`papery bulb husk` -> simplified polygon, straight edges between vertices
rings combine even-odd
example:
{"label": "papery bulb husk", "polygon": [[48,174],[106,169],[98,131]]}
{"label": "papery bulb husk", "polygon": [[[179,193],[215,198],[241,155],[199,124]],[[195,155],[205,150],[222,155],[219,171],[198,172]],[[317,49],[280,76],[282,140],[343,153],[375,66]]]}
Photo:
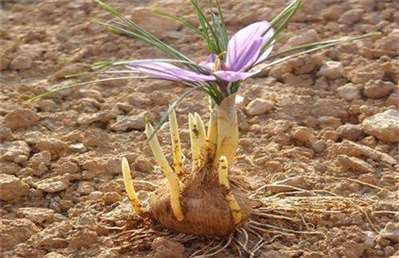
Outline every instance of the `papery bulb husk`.
{"label": "papery bulb husk", "polygon": [[239,137],[238,122],[237,113],[235,103],[235,99],[236,95],[234,94],[225,98],[221,103],[221,104],[215,107],[217,118],[217,147],[216,154],[214,160],[214,167],[221,156],[226,156],[229,165],[234,163],[234,162],[237,149],[239,141]]}

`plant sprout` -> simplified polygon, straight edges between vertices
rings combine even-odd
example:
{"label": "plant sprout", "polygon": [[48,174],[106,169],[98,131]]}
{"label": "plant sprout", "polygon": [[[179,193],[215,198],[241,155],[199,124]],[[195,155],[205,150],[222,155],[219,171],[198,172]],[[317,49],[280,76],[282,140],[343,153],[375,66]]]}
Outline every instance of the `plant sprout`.
{"label": "plant sprout", "polygon": [[[297,46],[272,55],[274,45],[292,17],[302,5],[302,0],[291,1],[271,22],[263,21],[256,22],[243,28],[230,37],[226,28],[221,7],[217,0],[213,1],[214,9],[206,13],[197,0],[189,0],[198,18],[199,28],[184,18],[157,11],[156,14],[180,23],[205,41],[210,54],[201,62],[197,63],[171,46],[162,41],[132,21],[126,18],[111,6],[101,0],[95,1],[114,17],[110,20],[97,20],[98,23],[119,34],[136,39],[156,48],[168,57],[164,59],[152,59],[121,61],[98,62],[93,67],[100,70],[100,74],[128,74],[129,76],[115,77],[73,85],[78,86],[106,80],[133,78],[158,79],[177,82],[189,88],[174,102],[155,128],[147,121],[145,133],[156,162],[166,178],[166,186],[159,189],[153,196],[148,207],[143,207],[135,192],[132,175],[126,158],[122,158],[122,169],[126,190],[133,209],[139,216],[151,218],[167,228],[180,233],[205,236],[228,236],[238,230],[244,230],[249,221],[254,231],[261,226],[255,221],[250,221],[251,214],[258,212],[252,204],[253,198],[240,188],[240,179],[232,181],[229,176],[229,169],[234,163],[239,141],[239,134],[236,107],[236,95],[244,80],[255,76],[271,66],[301,55],[374,35],[373,33],[355,37],[347,37]],[[200,91],[209,96],[209,120],[206,125],[197,113],[188,114],[188,120],[191,148],[191,170],[185,165],[175,108],[184,98],[194,90]],[[163,124],[168,121],[172,146],[172,165],[169,164],[157,138],[157,133]],[[260,242],[255,249],[260,249]]]}

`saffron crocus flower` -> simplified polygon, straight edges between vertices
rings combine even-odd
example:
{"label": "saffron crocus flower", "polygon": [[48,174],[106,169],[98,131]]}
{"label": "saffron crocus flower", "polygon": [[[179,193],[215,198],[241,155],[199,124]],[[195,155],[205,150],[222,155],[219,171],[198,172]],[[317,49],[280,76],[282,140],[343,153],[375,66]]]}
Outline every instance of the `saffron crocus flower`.
{"label": "saffron crocus flower", "polygon": [[240,30],[229,40],[227,50],[225,61],[220,59],[217,55],[213,53],[203,62],[197,65],[202,68],[195,71],[181,68],[173,64],[159,59],[141,60],[137,60],[128,62],[127,67],[133,71],[143,73],[155,78],[167,80],[178,81],[199,82],[220,80],[229,83],[244,80],[256,74],[259,71],[249,71],[253,66],[266,60],[272,49],[272,44],[264,51],[265,46],[272,38],[274,31],[269,22],[265,21],[261,21],[252,24]]}

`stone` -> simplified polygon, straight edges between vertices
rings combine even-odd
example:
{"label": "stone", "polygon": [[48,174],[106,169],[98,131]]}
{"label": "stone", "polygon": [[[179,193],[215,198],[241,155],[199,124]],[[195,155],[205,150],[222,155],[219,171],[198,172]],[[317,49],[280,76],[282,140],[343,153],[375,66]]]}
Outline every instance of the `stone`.
{"label": "stone", "polygon": [[[387,99],[385,102],[386,107],[387,106],[392,106],[390,105],[397,107],[395,108],[399,108],[399,92],[393,92]],[[0,137],[1,139],[1,135]]]}
{"label": "stone", "polygon": [[46,139],[40,140],[36,143],[36,147],[41,151],[47,151],[52,155],[50,156],[60,157],[64,155],[68,149],[68,145],[64,142],[60,140],[53,138],[49,138],[51,139]]}
{"label": "stone", "polygon": [[323,128],[333,128],[333,129],[337,128],[342,125],[341,119],[338,118],[333,116],[322,116],[318,118],[318,122],[320,127]]}
{"label": "stone", "polygon": [[81,194],[82,195],[87,195],[94,191],[95,189],[91,182],[86,181],[82,181],[78,183],[78,188],[76,189],[77,193]]}
{"label": "stone", "polygon": [[316,137],[312,129],[307,127],[298,127],[294,129],[292,133],[292,138],[295,139],[295,140],[305,144],[309,144],[309,145],[316,141]]}
{"label": "stone", "polygon": [[399,243],[399,223],[395,222],[388,222],[385,227],[380,233],[380,235],[384,238],[388,239],[394,242],[395,243]]}
{"label": "stone", "polygon": [[92,200],[98,200],[102,198],[104,194],[103,192],[99,191],[94,191],[89,194],[89,198]]}
{"label": "stone", "polygon": [[318,73],[316,74],[319,76],[323,76],[331,80],[334,80],[342,77],[344,70],[342,63],[334,61],[327,61],[326,63],[322,65]]}
{"label": "stone", "polygon": [[90,114],[81,114],[77,120],[77,123],[81,125],[90,125],[90,124],[98,122],[103,120],[104,118],[104,117],[103,113],[94,113]]}
{"label": "stone", "polygon": [[0,174],[0,200],[5,201],[12,201],[17,199],[20,197],[24,196],[28,193],[29,189],[29,186],[18,178],[13,175],[4,174]]}
{"label": "stone", "polygon": [[119,132],[124,132],[132,130],[144,130],[145,128],[145,118],[147,114],[147,112],[142,112],[141,114],[132,116],[124,117],[118,117],[117,121],[109,127],[111,128],[109,129]]}
{"label": "stone", "polygon": [[89,178],[92,178],[96,176],[101,174],[105,174],[107,170],[107,166],[106,161],[102,160],[103,159],[93,158],[95,159],[90,159],[85,161],[82,163],[82,167],[88,172],[89,176]]}
{"label": "stone", "polygon": [[18,217],[23,218],[29,219],[31,221],[35,223],[43,226],[49,224],[53,222],[55,217],[55,213],[54,210],[46,208],[32,207],[28,207],[24,208],[19,208],[16,213]]}
{"label": "stone", "polygon": [[358,84],[366,84],[368,81],[373,80],[381,80],[385,77],[386,70],[383,66],[377,63],[371,63],[370,65],[360,66],[355,67],[355,69],[351,70],[347,75],[348,79],[352,82]]}
{"label": "stone", "polygon": [[28,128],[36,124],[40,119],[38,115],[33,111],[29,109],[18,109],[7,114],[4,118],[4,126],[14,130],[15,129],[23,129]]}
{"label": "stone", "polygon": [[152,172],[154,168],[154,164],[147,158],[141,155],[139,155],[135,160],[133,164],[134,165],[134,169],[138,171],[148,173]]}
{"label": "stone", "polygon": [[83,144],[88,147],[94,148],[95,147],[105,147],[109,145],[112,140],[112,139],[108,131],[103,130],[99,129],[95,128],[97,129],[92,129],[84,131],[84,136],[82,140]]}
{"label": "stone", "polygon": [[391,82],[387,81],[377,80],[372,80],[367,82],[363,91],[363,93],[366,97],[374,99],[382,98],[388,96],[395,88],[395,84]]}
{"label": "stone", "polygon": [[362,139],[365,135],[363,131],[362,126],[359,124],[352,124],[348,123],[338,127],[336,130],[338,134],[341,139],[347,139],[352,141],[356,141]]}
{"label": "stone", "polygon": [[79,172],[80,170],[79,165],[74,162],[70,160],[62,160],[64,161],[60,161],[58,165],[54,170],[57,174],[61,175],[68,174],[75,174]]}
{"label": "stone", "polygon": [[318,140],[316,141],[311,143],[311,146],[313,150],[317,153],[322,153],[327,147],[327,145],[325,141],[323,140]]}
{"label": "stone", "polygon": [[391,165],[394,165],[398,162],[392,156],[364,145],[359,144],[348,140],[344,140],[343,142],[336,145],[335,147],[337,148],[336,152],[339,154],[344,154],[350,156],[361,157],[365,157],[370,158],[376,161],[385,162]]}
{"label": "stone", "polygon": [[48,171],[48,167],[50,164],[51,159],[51,155],[48,151],[45,151],[34,154],[32,157],[29,161],[28,166],[33,170],[32,173],[33,175],[37,176],[41,176],[47,172]]}
{"label": "stone", "polygon": [[389,143],[395,143],[399,142],[399,111],[391,109],[384,112],[376,114],[372,116],[365,119],[362,123],[363,128],[366,134],[371,135],[382,141]]}
{"label": "stone", "polygon": [[49,225],[38,233],[32,236],[30,240],[34,245],[35,247],[39,247],[45,249],[52,249],[65,248],[68,246],[68,242],[67,238],[72,230],[72,226],[69,221],[63,221],[59,222],[55,222]]}
{"label": "stone", "polygon": [[69,150],[72,152],[79,153],[83,153],[87,152],[87,150],[86,146],[82,143],[76,143],[69,145]]}
{"label": "stone", "polygon": [[346,107],[347,105],[344,101],[339,99],[325,98],[320,98],[313,101],[315,102],[310,103],[311,105],[311,114],[315,117],[319,117],[326,116],[343,118],[348,116],[348,112]]}
{"label": "stone", "polygon": [[360,21],[364,12],[364,10],[360,8],[357,8],[349,10],[342,14],[338,21],[340,23],[342,23],[346,25],[352,25]]}
{"label": "stone", "polygon": [[290,38],[287,42],[285,46],[295,46],[310,43],[312,43],[320,40],[320,38],[316,30],[312,29],[308,30]]}
{"label": "stone", "polygon": [[340,97],[348,101],[350,101],[356,99],[360,99],[361,96],[359,88],[352,84],[353,83],[349,83],[337,88],[337,92]]}
{"label": "stone", "polygon": [[96,232],[85,228],[83,228],[72,235],[69,240],[69,247],[72,248],[76,249],[81,248],[85,248],[89,247],[94,244],[98,241],[98,236]]}
{"label": "stone", "polygon": [[399,39],[399,29],[396,29],[394,30],[386,36],[383,37],[379,40],[378,40],[376,44],[377,48],[382,49],[386,51],[390,51],[395,53],[399,52],[399,43],[398,45]]}
{"label": "stone", "polygon": [[268,100],[263,99],[259,98],[257,98],[253,100],[246,106],[246,111],[248,115],[260,115],[268,112],[272,110],[274,105],[274,103]]}
{"label": "stone", "polygon": [[57,176],[59,177],[55,177],[44,179],[36,183],[36,188],[45,192],[50,193],[54,193],[62,191],[66,189],[69,185],[69,181],[64,178],[66,177]]}
{"label": "stone", "polygon": [[30,55],[23,53],[22,53],[18,55],[11,61],[10,66],[10,68],[14,70],[27,70],[31,68],[32,68],[33,62],[32,58]]}
{"label": "stone", "polygon": [[38,153],[37,153],[33,155],[29,161],[29,162],[32,166],[34,164],[44,163],[46,165],[50,165],[51,159],[51,153],[47,151],[43,151]]}
{"label": "stone", "polygon": [[122,171],[121,166],[121,162],[119,158],[112,158],[107,161],[106,168],[107,172],[113,175],[121,175]]}
{"label": "stone", "polygon": [[16,141],[12,142],[6,143],[0,145],[0,160],[8,161],[13,162],[20,164],[24,163],[28,160],[30,153],[31,150],[28,144],[24,141]]}
{"label": "stone", "polygon": [[103,198],[106,205],[110,205],[120,201],[122,200],[122,198],[120,194],[116,192],[108,192],[104,194]]}
{"label": "stone", "polygon": [[166,258],[170,257],[179,258],[183,258],[185,249],[183,245],[178,242],[171,240],[170,240],[165,237],[159,237],[155,239],[154,239],[151,246],[154,251],[154,257],[157,258]]}
{"label": "stone", "polygon": [[22,218],[24,219],[10,219],[12,220],[4,219],[0,219],[0,250],[8,250],[15,247],[18,244],[24,242],[30,238],[31,236],[40,231],[38,227],[33,223],[30,220]]}
{"label": "stone", "polygon": [[63,255],[56,252],[50,252],[43,256],[43,258],[64,258],[67,257]]}
{"label": "stone", "polygon": [[334,21],[338,20],[342,13],[342,7],[338,5],[332,5],[328,7],[321,11],[321,15],[324,19],[332,21]]}
{"label": "stone", "polygon": [[4,127],[1,125],[0,126],[0,143],[4,141],[8,141],[13,139],[13,137],[12,132],[10,128]]}
{"label": "stone", "polygon": [[47,112],[52,112],[56,111],[57,107],[57,104],[52,100],[48,99],[44,99],[39,102],[38,101],[38,106],[40,110],[40,111]]}
{"label": "stone", "polygon": [[355,172],[364,173],[373,173],[375,170],[371,165],[364,161],[360,159],[355,157],[351,157],[344,155],[338,155],[337,159],[339,163],[344,170],[350,170]]}

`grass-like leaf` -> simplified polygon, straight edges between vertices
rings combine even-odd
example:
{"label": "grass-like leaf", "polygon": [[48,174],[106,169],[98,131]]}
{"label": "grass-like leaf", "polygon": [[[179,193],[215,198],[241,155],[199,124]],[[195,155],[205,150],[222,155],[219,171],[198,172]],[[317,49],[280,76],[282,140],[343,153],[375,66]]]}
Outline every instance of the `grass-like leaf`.
{"label": "grass-like leaf", "polygon": [[190,1],[197,16],[200,24],[201,30],[204,34],[206,37],[206,42],[211,53],[214,53],[219,55],[222,51],[219,44],[218,38],[214,29],[212,25],[211,25],[206,17],[204,12],[202,8],[199,4],[197,0],[190,0]]}
{"label": "grass-like leaf", "polygon": [[[276,59],[276,60],[266,64],[261,67],[261,70],[264,70],[273,66],[277,64],[285,62],[293,58],[306,54],[336,46],[342,44],[362,39],[370,37],[375,37],[381,34],[377,32],[372,32],[364,35],[349,37],[343,37],[338,39],[322,41],[292,47],[292,48],[283,51],[271,56],[261,63],[257,65],[259,65],[271,59]],[[293,54],[289,54],[293,52]]]}
{"label": "grass-like leaf", "polygon": [[99,21],[97,22],[105,26],[113,31],[123,35],[135,38],[157,48],[169,56],[176,58],[180,60],[184,60],[193,63],[190,59],[180,52],[174,48],[162,41],[158,38],[149,32],[144,29],[134,22],[130,20],[125,17],[118,11],[110,5],[106,3],[102,0],[95,0],[101,7],[114,17],[118,21],[108,21],[110,22]]}
{"label": "grass-like leaf", "polygon": [[32,98],[28,99],[28,102],[33,102],[46,97],[50,96],[63,90],[94,84],[102,82],[118,80],[135,79],[154,79],[147,76],[125,76],[123,77],[117,77],[101,79],[78,83],[75,83],[68,85],[60,87],[51,87],[54,88],[47,91],[47,92],[40,94]]}
{"label": "grass-like leaf", "polygon": [[265,45],[263,48],[262,52],[263,52],[269,48],[274,42],[285,28],[293,16],[299,9],[302,5],[302,0],[294,0],[275,17],[272,19],[271,23],[271,27],[275,29],[274,34]]}

